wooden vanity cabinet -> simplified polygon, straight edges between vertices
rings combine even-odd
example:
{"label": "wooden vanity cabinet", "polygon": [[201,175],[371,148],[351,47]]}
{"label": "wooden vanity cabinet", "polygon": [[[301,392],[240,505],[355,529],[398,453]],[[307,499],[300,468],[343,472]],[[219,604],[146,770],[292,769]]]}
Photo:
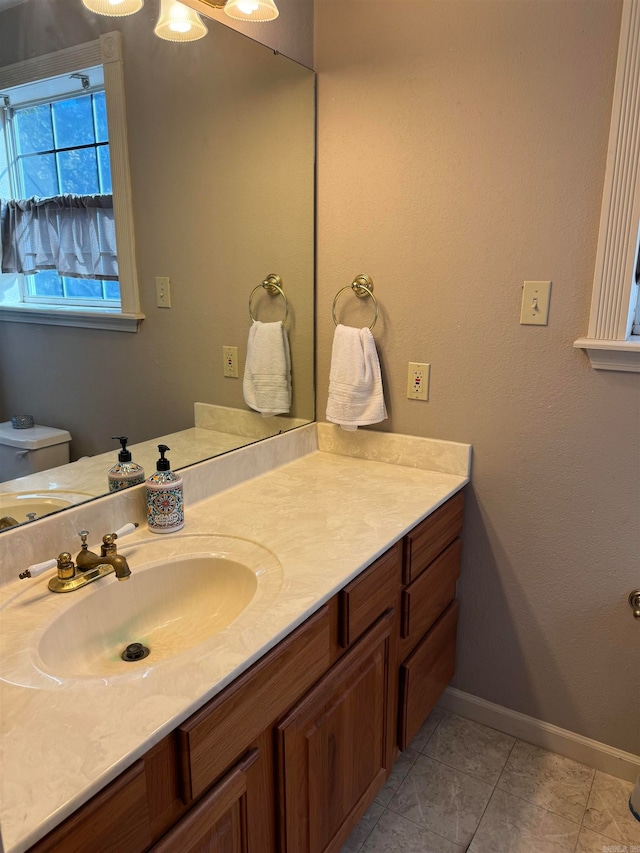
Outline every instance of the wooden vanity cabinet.
{"label": "wooden vanity cabinet", "polygon": [[401,751],[407,747],[436,703],[439,697],[454,675],[458,609],[456,594],[456,582],[460,572],[461,550],[460,535],[462,531],[464,496],[462,492],[458,492],[405,536],[403,570],[404,586],[402,592],[399,682],[400,686],[398,714],[398,741]]}
{"label": "wooden vanity cabinet", "polygon": [[320,853],[339,849],[384,782],[392,763],[390,755],[388,705],[395,613],[389,609],[294,708],[277,726],[277,744],[280,826],[280,850],[284,853]]}
{"label": "wooden vanity cabinet", "polygon": [[247,806],[248,772],[259,756],[259,749],[253,749],[246,754],[160,841],[151,848],[151,853],[249,853]]}
{"label": "wooden vanity cabinet", "polygon": [[150,843],[146,783],[144,762],[139,760],[70,817],[30,849],[34,853],[100,853],[120,853],[124,851],[145,850]]}
{"label": "wooden vanity cabinet", "polygon": [[459,571],[463,497],[459,492],[410,532],[235,681],[147,753],[140,760],[32,848],[31,853],[281,853],[337,853],[384,783],[399,752],[410,742],[453,674],[458,607],[454,591]]}

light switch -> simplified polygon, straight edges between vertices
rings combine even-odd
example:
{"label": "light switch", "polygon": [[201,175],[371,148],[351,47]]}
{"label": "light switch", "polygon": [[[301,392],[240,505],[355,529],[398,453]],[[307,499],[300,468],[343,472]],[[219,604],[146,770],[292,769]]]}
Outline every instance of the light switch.
{"label": "light switch", "polygon": [[170,279],[169,277],[165,277],[157,276],[155,280],[156,282],[156,287],[157,307],[162,308],[171,308]]}
{"label": "light switch", "polygon": [[525,281],[523,287],[520,324],[531,325],[548,325],[548,319],[551,285],[552,281]]}

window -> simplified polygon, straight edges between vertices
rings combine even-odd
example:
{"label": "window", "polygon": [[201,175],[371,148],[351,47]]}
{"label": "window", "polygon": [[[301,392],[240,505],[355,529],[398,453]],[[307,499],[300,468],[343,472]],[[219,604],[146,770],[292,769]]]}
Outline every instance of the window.
{"label": "window", "polygon": [[[0,69],[0,104],[2,115],[0,141],[0,193],[5,233],[12,233],[10,253],[5,242],[4,274],[0,274],[0,318],[7,320],[81,326],[135,331],[141,319],[135,266],[130,187],[127,154],[120,33],[110,33],[97,41]],[[96,64],[79,65],[84,59]]]}
{"label": "window", "polygon": [[640,285],[638,281],[640,222],[640,0],[624,0],[623,9],[604,191],[588,336],[577,340],[574,345],[586,350],[594,368],[640,372]]}

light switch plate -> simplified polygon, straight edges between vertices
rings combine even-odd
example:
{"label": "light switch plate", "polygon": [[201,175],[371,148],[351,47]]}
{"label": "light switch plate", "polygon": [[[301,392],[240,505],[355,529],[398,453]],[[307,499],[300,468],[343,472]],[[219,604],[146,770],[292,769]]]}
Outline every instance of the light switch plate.
{"label": "light switch plate", "polygon": [[520,324],[531,325],[548,325],[548,319],[551,285],[552,281],[525,281],[523,287],[522,303],[521,308]]}
{"label": "light switch plate", "polygon": [[155,278],[156,286],[157,307],[162,308],[171,308],[170,277],[161,277],[159,276]]}

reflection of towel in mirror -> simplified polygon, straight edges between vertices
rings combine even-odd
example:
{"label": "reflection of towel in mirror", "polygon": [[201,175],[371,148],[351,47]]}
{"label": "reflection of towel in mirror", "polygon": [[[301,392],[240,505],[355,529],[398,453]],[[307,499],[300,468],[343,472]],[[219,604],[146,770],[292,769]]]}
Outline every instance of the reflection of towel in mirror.
{"label": "reflection of towel in mirror", "polygon": [[286,331],[281,321],[266,323],[254,321],[249,331],[243,386],[244,400],[251,408],[259,412],[265,417],[289,412],[291,405],[291,369],[289,343]]}
{"label": "reflection of towel in mirror", "polygon": [[345,430],[355,430],[359,426],[370,425],[386,419],[387,415],[383,392],[380,366],[373,336],[368,328],[357,328],[338,325],[334,335],[326,416],[327,420],[339,424]]}

